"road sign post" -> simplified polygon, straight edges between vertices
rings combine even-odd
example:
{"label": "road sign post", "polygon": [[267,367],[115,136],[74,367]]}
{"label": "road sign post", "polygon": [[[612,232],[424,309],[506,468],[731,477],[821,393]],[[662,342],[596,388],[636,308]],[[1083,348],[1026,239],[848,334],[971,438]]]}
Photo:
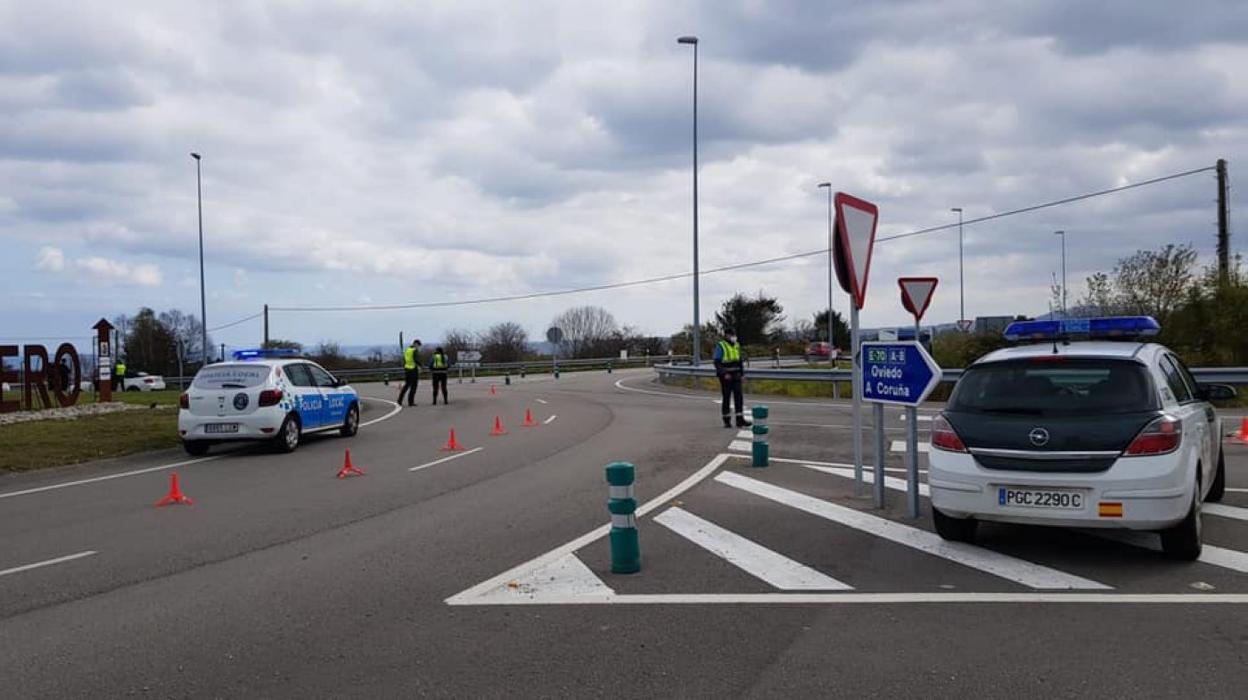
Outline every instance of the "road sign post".
{"label": "road sign post", "polygon": [[[898,280],[903,305],[915,318],[915,341],[921,344],[921,319],[931,302],[939,279],[932,277],[903,277]],[[915,519],[919,517],[918,461],[918,441],[917,408],[909,405],[906,409],[907,429],[907,500],[909,517]]]}
{"label": "road sign post", "polygon": [[[854,387],[852,399],[853,409],[853,431],[855,496],[861,496],[863,483],[862,412],[862,394],[859,389],[862,385],[863,372],[859,318],[859,311],[864,306],[873,247],[878,219],[878,208],[874,204],[838,191],[834,198],[836,237],[834,243],[834,260],[837,276],[841,286],[850,296],[851,348]],[[877,421],[877,429],[882,436],[882,427]]]}
{"label": "road sign post", "polygon": [[[897,405],[912,409],[925,400],[941,379],[941,370],[918,340],[881,343],[864,343],[862,347],[864,380],[856,389],[860,390],[865,401],[872,402],[877,406],[876,417],[880,419],[884,405]],[[917,437],[915,412],[908,411],[912,460],[910,469],[912,514],[917,518]],[[876,506],[883,507],[883,491],[882,454],[877,454],[876,467]],[[877,441],[877,448],[882,441]]]}

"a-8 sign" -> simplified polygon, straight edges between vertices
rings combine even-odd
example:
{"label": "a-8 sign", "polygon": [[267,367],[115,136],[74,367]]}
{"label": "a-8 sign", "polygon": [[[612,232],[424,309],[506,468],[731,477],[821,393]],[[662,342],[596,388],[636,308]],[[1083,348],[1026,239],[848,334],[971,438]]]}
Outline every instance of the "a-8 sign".
{"label": "a-8 sign", "polygon": [[921,345],[914,341],[863,343],[861,347],[863,365],[861,394],[863,401],[908,406],[915,406],[925,400],[941,379],[941,369]]}

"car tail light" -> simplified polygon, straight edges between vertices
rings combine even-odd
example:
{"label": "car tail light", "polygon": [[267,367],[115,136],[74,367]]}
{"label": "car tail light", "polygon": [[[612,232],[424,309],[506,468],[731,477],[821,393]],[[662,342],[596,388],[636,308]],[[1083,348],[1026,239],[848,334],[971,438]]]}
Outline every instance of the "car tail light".
{"label": "car tail light", "polygon": [[143,380],[145,384],[154,384],[155,380],[150,378],[148,378]]}
{"label": "car tail light", "polygon": [[965,453],[967,450],[962,440],[943,416],[936,416],[932,422],[931,441],[933,448],[945,451]]}
{"label": "car tail light", "polygon": [[258,407],[264,407],[276,405],[281,401],[283,394],[281,390],[264,390],[259,394]]}
{"label": "car tail light", "polygon": [[189,397],[188,393],[184,392],[180,396],[179,401],[179,405],[181,409],[189,409]]}
{"label": "car tail light", "polygon": [[1147,425],[1135,438],[1124,452],[1124,456],[1146,456],[1166,454],[1174,451],[1179,447],[1182,437],[1182,423],[1178,419],[1167,415],[1156,419]]}

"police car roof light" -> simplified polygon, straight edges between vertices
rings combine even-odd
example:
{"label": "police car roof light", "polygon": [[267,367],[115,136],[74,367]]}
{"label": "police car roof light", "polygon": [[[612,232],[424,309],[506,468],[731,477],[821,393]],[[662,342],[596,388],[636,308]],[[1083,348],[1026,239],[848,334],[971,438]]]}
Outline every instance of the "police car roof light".
{"label": "police car roof light", "polygon": [[261,348],[259,349],[249,349],[237,350],[232,353],[234,360],[247,360],[277,358],[283,358],[298,357],[298,352],[292,348]]}
{"label": "police car roof light", "polygon": [[1073,319],[1034,321],[1018,321],[1010,323],[1005,330],[1003,336],[1010,341],[1043,341],[1054,340],[1070,336],[1083,336],[1100,339],[1133,339],[1158,335],[1160,331],[1160,324],[1150,316],[1125,316],[1084,319]]}

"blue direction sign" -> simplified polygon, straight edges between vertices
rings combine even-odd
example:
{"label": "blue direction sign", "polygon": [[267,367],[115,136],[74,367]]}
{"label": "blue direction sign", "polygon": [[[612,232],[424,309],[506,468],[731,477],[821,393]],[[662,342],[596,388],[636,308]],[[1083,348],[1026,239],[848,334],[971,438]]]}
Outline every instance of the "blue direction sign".
{"label": "blue direction sign", "polygon": [[862,343],[862,379],[861,396],[864,401],[905,406],[915,406],[924,401],[941,379],[941,369],[918,342],[911,341]]}

